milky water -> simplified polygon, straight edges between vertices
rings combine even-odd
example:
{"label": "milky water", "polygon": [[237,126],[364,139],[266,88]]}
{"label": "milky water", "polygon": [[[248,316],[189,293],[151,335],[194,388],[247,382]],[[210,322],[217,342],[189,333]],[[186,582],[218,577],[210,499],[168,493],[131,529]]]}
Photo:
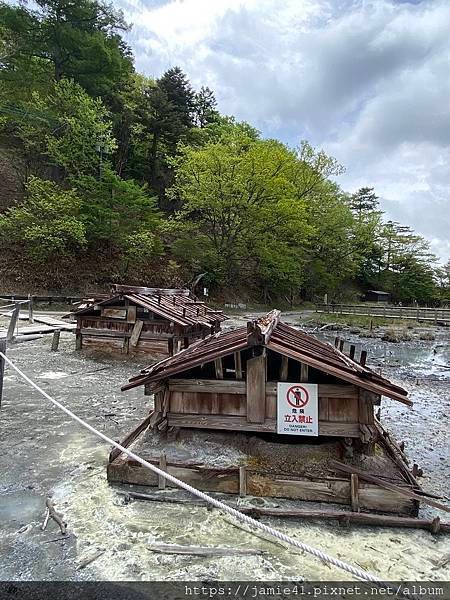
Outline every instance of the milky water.
{"label": "milky water", "polygon": [[[90,579],[125,580],[178,579],[279,579],[342,580],[342,573],[310,556],[248,530],[217,510],[196,506],[135,501],[127,503],[124,497],[106,483],[106,466],[109,448],[62,414],[8,370],[0,419],[2,453],[0,457],[0,579]],[[416,405],[411,409],[388,400],[383,403],[382,418],[398,439],[405,439],[407,453],[425,469],[424,488],[446,494],[449,464],[448,443],[449,388],[446,375],[435,363],[450,364],[447,333],[443,332],[437,341],[414,343],[403,346],[372,340],[356,340],[368,347],[378,369],[408,388]],[[140,389],[121,394],[120,386],[144,364],[130,361],[112,361],[108,358],[89,358],[74,351],[73,335],[62,334],[59,353],[50,352],[50,338],[45,338],[8,349],[9,356],[47,391],[97,428],[116,439],[120,439],[149,411]],[[263,519],[269,524],[296,538],[370,571],[384,579],[418,579],[449,580],[450,569],[443,559],[449,552],[448,537],[431,535],[428,531],[373,528],[344,528],[336,524]],[[156,554],[149,548],[153,542],[255,549],[264,551],[262,555],[213,557],[199,557]],[[52,495],[58,511],[64,514],[69,533],[66,539],[61,538],[57,525],[51,521],[45,531],[41,530],[47,495]],[[255,499],[268,505],[285,506],[284,502]],[[421,514],[428,516],[438,514],[432,509],[422,509]],[[445,348],[437,354],[434,350],[439,344]],[[302,505],[289,501],[288,506]]]}

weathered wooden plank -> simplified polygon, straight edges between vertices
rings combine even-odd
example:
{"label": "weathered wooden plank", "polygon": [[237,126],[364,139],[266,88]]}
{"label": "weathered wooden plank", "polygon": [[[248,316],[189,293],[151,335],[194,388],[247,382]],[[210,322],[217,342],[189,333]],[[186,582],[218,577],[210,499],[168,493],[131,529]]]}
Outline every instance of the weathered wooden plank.
{"label": "weathered wooden plank", "polygon": [[[168,418],[169,426],[197,428],[220,429],[242,431],[255,431],[276,433],[277,429],[276,423],[276,419],[267,419],[262,423],[251,423],[247,421],[246,417],[240,416],[212,415],[208,415],[188,414],[181,411],[174,413],[172,409],[172,400],[171,402],[171,409],[167,416]],[[337,423],[323,422],[319,421],[319,435],[330,436],[360,438],[360,434],[359,423]]]}
{"label": "weathered wooden plank", "polygon": [[374,424],[374,403],[379,399],[379,395],[373,393],[366,390],[360,389],[359,392],[359,419],[360,423],[367,424]]}
{"label": "weathered wooden plank", "polygon": [[112,308],[102,307],[101,315],[105,317],[111,318],[122,319],[126,319],[127,314],[127,310],[123,308],[118,308],[110,307]]}
{"label": "weathered wooden plank", "polygon": [[[152,413],[150,413],[142,422],[138,424],[136,428],[131,431],[121,442],[121,445],[126,448],[130,446],[135,439],[147,428],[150,422],[150,418]],[[112,463],[115,459],[121,455],[121,451],[117,448],[113,448],[109,455],[109,462]]]}
{"label": "weathered wooden plank", "polygon": [[127,309],[127,322],[131,323],[135,323],[136,322],[137,314],[137,307],[134,305],[130,305]]}
{"label": "weathered wooden plank", "polygon": [[[160,456],[159,463],[158,467],[159,466],[160,470],[165,471],[167,471],[167,462],[166,455],[163,451]],[[158,475],[158,488],[163,491],[166,487],[166,480],[164,476],[160,475]]]}
{"label": "weathered wooden plank", "polygon": [[137,320],[133,328],[130,339],[129,344],[130,347],[134,348],[138,343],[141,333],[143,325],[143,321],[141,320]]}
{"label": "weathered wooden plank", "polygon": [[247,387],[246,391],[247,399],[247,420],[251,423],[264,423],[265,417],[266,393],[266,362],[267,358],[264,354],[247,360]]}
{"label": "weathered wooden plank", "polygon": [[329,419],[329,409],[328,411],[329,403],[329,399],[326,397],[319,396],[318,404],[319,414],[319,421],[328,421]]}
{"label": "weathered wooden plank", "polygon": [[328,417],[330,421],[337,422],[358,422],[359,415],[358,404],[358,400],[351,398],[329,398],[328,405]]}
{"label": "weathered wooden plank", "polygon": [[214,393],[241,394],[246,394],[246,381],[224,380],[211,380],[207,379],[203,380],[192,379],[169,379],[168,384],[171,391],[195,392]]}

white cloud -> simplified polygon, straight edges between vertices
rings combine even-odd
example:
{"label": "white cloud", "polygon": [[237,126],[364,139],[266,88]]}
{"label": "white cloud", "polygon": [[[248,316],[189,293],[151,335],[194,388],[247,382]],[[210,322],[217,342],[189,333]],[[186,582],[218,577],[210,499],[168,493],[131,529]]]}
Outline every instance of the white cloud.
{"label": "white cloud", "polygon": [[409,224],[430,239],[433,247],[445,259],[449,256],[450,172],[448,165],[450,137],[450,3],[446,0],[282,0],[176,0],[166,1],[124,0],[117,3],[123,6],[129,19],[135,24],[129,39],[135,49],[137,69],[157,77],[170,66],[178,65],[185,70],[195,86],[208,85],[215,90],[221,111],[249,121],[269,136],[276,136],[293,145],[304,136],[331,152],[348,168],[340,183],[352,192],[361,185],[373,185],[391,217]]}

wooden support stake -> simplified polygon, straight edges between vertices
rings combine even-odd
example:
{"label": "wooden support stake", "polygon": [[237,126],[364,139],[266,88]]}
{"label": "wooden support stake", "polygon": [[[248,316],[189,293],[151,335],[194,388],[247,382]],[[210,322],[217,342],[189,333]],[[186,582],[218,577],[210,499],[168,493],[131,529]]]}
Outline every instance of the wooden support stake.
{"label": "wooden support stake", "polygon": [[355,345],[350,345],[349,357],[353,360],[355,355],[355,349],[356,351]]}
{"label": "wooden support stake", "polygon": [[20,304],[16,302],[11,317],[7,332],[6,340],[8,341],[12,341],[14,337],[17,323],[20,311]]}
{"label": "wooden support stake", "polygon": [[246,496],[247,492],[247,476],[246,467],[244,466],[240,466],[239,469],[239,495],[242,497]]}
{"label": "wooden support stake", "polygon": [[337,349],[339,345],[339,337],[336,337],[334,341],[334,345]]}
{"label": "wooden support stake", "polygon": [[359,482],[358,475],[351,473],[351,503],[352,511],[359,512],[360,508],[359,503]]}
{"label": "wooden support stake", "polygon": [[60,335],[61,331],[59,330],[55,330],[53,334],[51,349],[53,351],[57,351],[58,349],[60,339]]}
{"label": "wooden support stake", "polygon": [[241,355],[240,351],[234,353],[235,373],[235,375],[237,380],[242,380],[243,378],[242,364]]}
{"label": "wooden support stake", "polygon": [[365,366],[366,365],[367,355],[367,351],[363,350],[361,352],[360,358],[360,362],[361,366]]}
{"label": "wooden support stake", "polygon": [[344,348],[345,342],[345,340],[340,340],[339,345],[339,350],[342,352]]}
{"label": "wooden support stake", "polygon": [[75,348],[77,351],[82,349],[82,336],[81,332],[77,331],[76,334],[76,341]]}
{"label": "wooden support stake", "polygon": [[[166,455],[163,451],[160,456],[159,463],[159,468],[164,471],[168,470],[167,469],[167,460]],[[166,488],[166,480],[163,476],[159,475],[158,478],[158,488],[162,490]]]}
{"label": "wooden support stake", "polygon": [[[3,383],[4,377],[5,361],[1,356],[0,359],[0,406],[1,408],[1,404],[3,395]],[[0,338],[0,351],[4,354],[6,354],[6,338]]]}
{"label": "wooden support stake", "polygon": [[281,360],[280,373],[279,375],[280,381],[287,381],[288,375],[288,371],[289,359],[286,355],[281,355]]}
{"label": "wooden support stake", "polygon": [[34,324],[33,300],[33,296],[30,294],[28,294],[28,298],[29,316],[29,324]]}

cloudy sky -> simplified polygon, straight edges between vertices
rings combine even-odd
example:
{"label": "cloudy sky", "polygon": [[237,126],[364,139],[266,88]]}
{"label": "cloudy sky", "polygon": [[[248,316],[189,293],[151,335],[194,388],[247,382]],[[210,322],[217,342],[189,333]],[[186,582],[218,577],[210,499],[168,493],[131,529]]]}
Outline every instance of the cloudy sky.
{"label": "cloudy sky", "polygon": [[445,262],[450,254],[450,0],[116,0],[134,26],[128,39],[135,52],[137,70],[156,77],[170,67],[178,64],[186,73],[196,88],[206,84],[215,91],[221,112],[253,123],[266,137],[275,137],[296,146],[303,137],[336,157],[346,168],[346,174],[338,179],[342,187],[351,193],[363,185],[374,186],[388,217],[411,226],[430,240],[433,251]]}

